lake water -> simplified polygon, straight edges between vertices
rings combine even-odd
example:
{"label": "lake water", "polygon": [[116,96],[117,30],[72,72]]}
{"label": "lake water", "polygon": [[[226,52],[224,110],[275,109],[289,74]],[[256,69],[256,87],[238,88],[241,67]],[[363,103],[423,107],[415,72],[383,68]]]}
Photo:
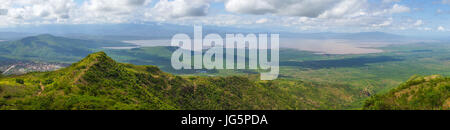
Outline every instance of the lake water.
{"label": "lake water", "polygon": [[147,47],[164,46],[170,46],[170,40],[130,40],[128,41],[122,41],[122,42],[136,45],[138,46],[132,47],[104,47],[102,48],[113,49],[130,49],[142,47]]}
{"label": "lake water", "polygon": [[[314,52],[320,54],[358,54],[379,53],[384,51],[375,48],[388,45],[393,43],[386,42],[382,42],[362,41],[349,40],[337,39],[327,39],[323,40],[317,39],[309,39],[287,38],[280,38],[280,48],[288,48]],[[124,42],[133,44],[139,47],[143,47],[166,46],[170,46],[170,39],[166,39],[162,40],[136,40],[122,41]],[[135,48],[137,47],[106,47],[112,49],[128,49]]]}
{"label": "lake water", "polygon": [[283,39],[280,39],[280,48],[289,48],[301,50],[314,52],[320,54],[359,54],[378,53],[383,52],[382,50],[378,49],[375,48],[385,46],[390,44],[392,43],[382,42],[359,41],[346,40],[340,39],[328,39],[324,40],[316,39],[306,39],[287,38]]}
{"label": "lake water", "polygon": [[135,40],[123,41],[121,42],[129,43],[140,46],[141,47],[146,47],[163,46],[170,46],[171,42],[171,40],[169,39],[165,40]]}

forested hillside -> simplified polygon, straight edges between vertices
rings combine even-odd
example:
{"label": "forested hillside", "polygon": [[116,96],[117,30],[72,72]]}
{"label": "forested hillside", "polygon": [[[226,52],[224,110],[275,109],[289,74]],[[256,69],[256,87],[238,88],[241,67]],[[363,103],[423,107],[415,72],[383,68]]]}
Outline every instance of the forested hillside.
{"label": "forested hillside", "polygon": [[103,52],[92,53],[84,59],[66,68],[52,72],[35,72],[24,75],[0,77],[0,109],[7,109],[77,109],[144,109],[148,110],[161,109],[231,109],[235,110],[240,109],[341,109],[350,105],[357,93],[348,93],[343,89],[350,89],[345,87],[338,88],[326,87],[307,87],[307,84],[314,85],[310,83],[278,80],[274,81],[257,81],[258,77],[249,76],[245,77],[220,77],[176,76],[160,71],[156,66],[139,66],[115,62]]}
{"label": "forested hillside", "polygon": [[385,110],[389,109],[400,110],[450,110],[450,79],[439,75],[434,75],[425,77],[415,76],[411,77],[408,81],[400,85],[399,87],[392,90],[386,94],[377,95],[369,99],[365,102],[364,109],[379,110]]}

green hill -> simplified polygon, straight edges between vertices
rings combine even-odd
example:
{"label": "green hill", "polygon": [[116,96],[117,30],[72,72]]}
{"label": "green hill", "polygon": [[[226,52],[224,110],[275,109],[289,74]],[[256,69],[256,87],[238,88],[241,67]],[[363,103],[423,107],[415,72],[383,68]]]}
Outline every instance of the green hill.
{"label": "green hill", "polygon": [[443,77],[438,75],[432,75],[434,76],[423,77],[415,76],[411,77],[408,81],[400,85],[399,87],[392,90],[386,94],[374,96],[367,100],[364,105],[364,109],[377,110],[387,110],[391,109],[398,110],[450,110],[450,78]]}
{"label": "green hill", "polygon": [[6,58],[12,58],[18,60],[30,60],[43,61],[62,62],[69,63],[77,61],[81,57],[83,57],[95,51],[95,49],[99,49],[103,47],[126,46],[130,46],[130,44],[123,43],[117,42],[104,41],[84,40],[66,38],[62,37],[58,37],[46,34],[36,36],[28,37],[15,41],[10,41],[0,42],[0,55]]}
{"label": "green hill", "polygon": [[43,109],[47,110],[60,109],[142,109],[150,110],[159,109],[183,109],[187,110],[196,109],[231,109],[235,110],[244,109],[337,109],[349,104],[352,100],[351,96],[343,91],[335,88],[330,91],[322,87],[306,87],[300,82],[274,81],[257,81],[258,77],[206,77],[188,76],[184,77],[176,76],[160,71],[156,66],[140,66],[115,62],[103,52],[91,54],[82,60],[66,68],[52,72],[37,72],[16,76],[11,76],[0,78],[0,109]]}

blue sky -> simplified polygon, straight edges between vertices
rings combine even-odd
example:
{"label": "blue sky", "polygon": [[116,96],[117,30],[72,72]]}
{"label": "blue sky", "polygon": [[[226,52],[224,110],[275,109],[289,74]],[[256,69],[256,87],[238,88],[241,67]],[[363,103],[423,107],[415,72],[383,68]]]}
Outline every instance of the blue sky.
{"label": "blue sky", "polygon": [[245,28],[252,28],[271,29],[275,31],[308,32],[362,32],[377,31],[416,35],[428,34],[444,35],[450,33],[450,0],[0,0],[0,28],[7,28],[28,25],[57,24],[106,24],[129,23],[144,23],[151,22],[190,25],[194,24]]}

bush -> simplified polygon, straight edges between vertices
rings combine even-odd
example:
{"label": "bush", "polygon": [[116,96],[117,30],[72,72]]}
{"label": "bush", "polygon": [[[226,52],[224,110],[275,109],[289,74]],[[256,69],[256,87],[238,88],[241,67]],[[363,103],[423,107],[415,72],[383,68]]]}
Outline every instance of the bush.
{"label": "bush", "polygon": [[48,79],[44,81],[43,84],[45,85],[52,84],[54,81],[52,79]]}
{"label": "bush", "polygon": [[15,79],[16,83],[20,84],[24,84],[24,80],[22,79],[16,79],[16,81]]}

